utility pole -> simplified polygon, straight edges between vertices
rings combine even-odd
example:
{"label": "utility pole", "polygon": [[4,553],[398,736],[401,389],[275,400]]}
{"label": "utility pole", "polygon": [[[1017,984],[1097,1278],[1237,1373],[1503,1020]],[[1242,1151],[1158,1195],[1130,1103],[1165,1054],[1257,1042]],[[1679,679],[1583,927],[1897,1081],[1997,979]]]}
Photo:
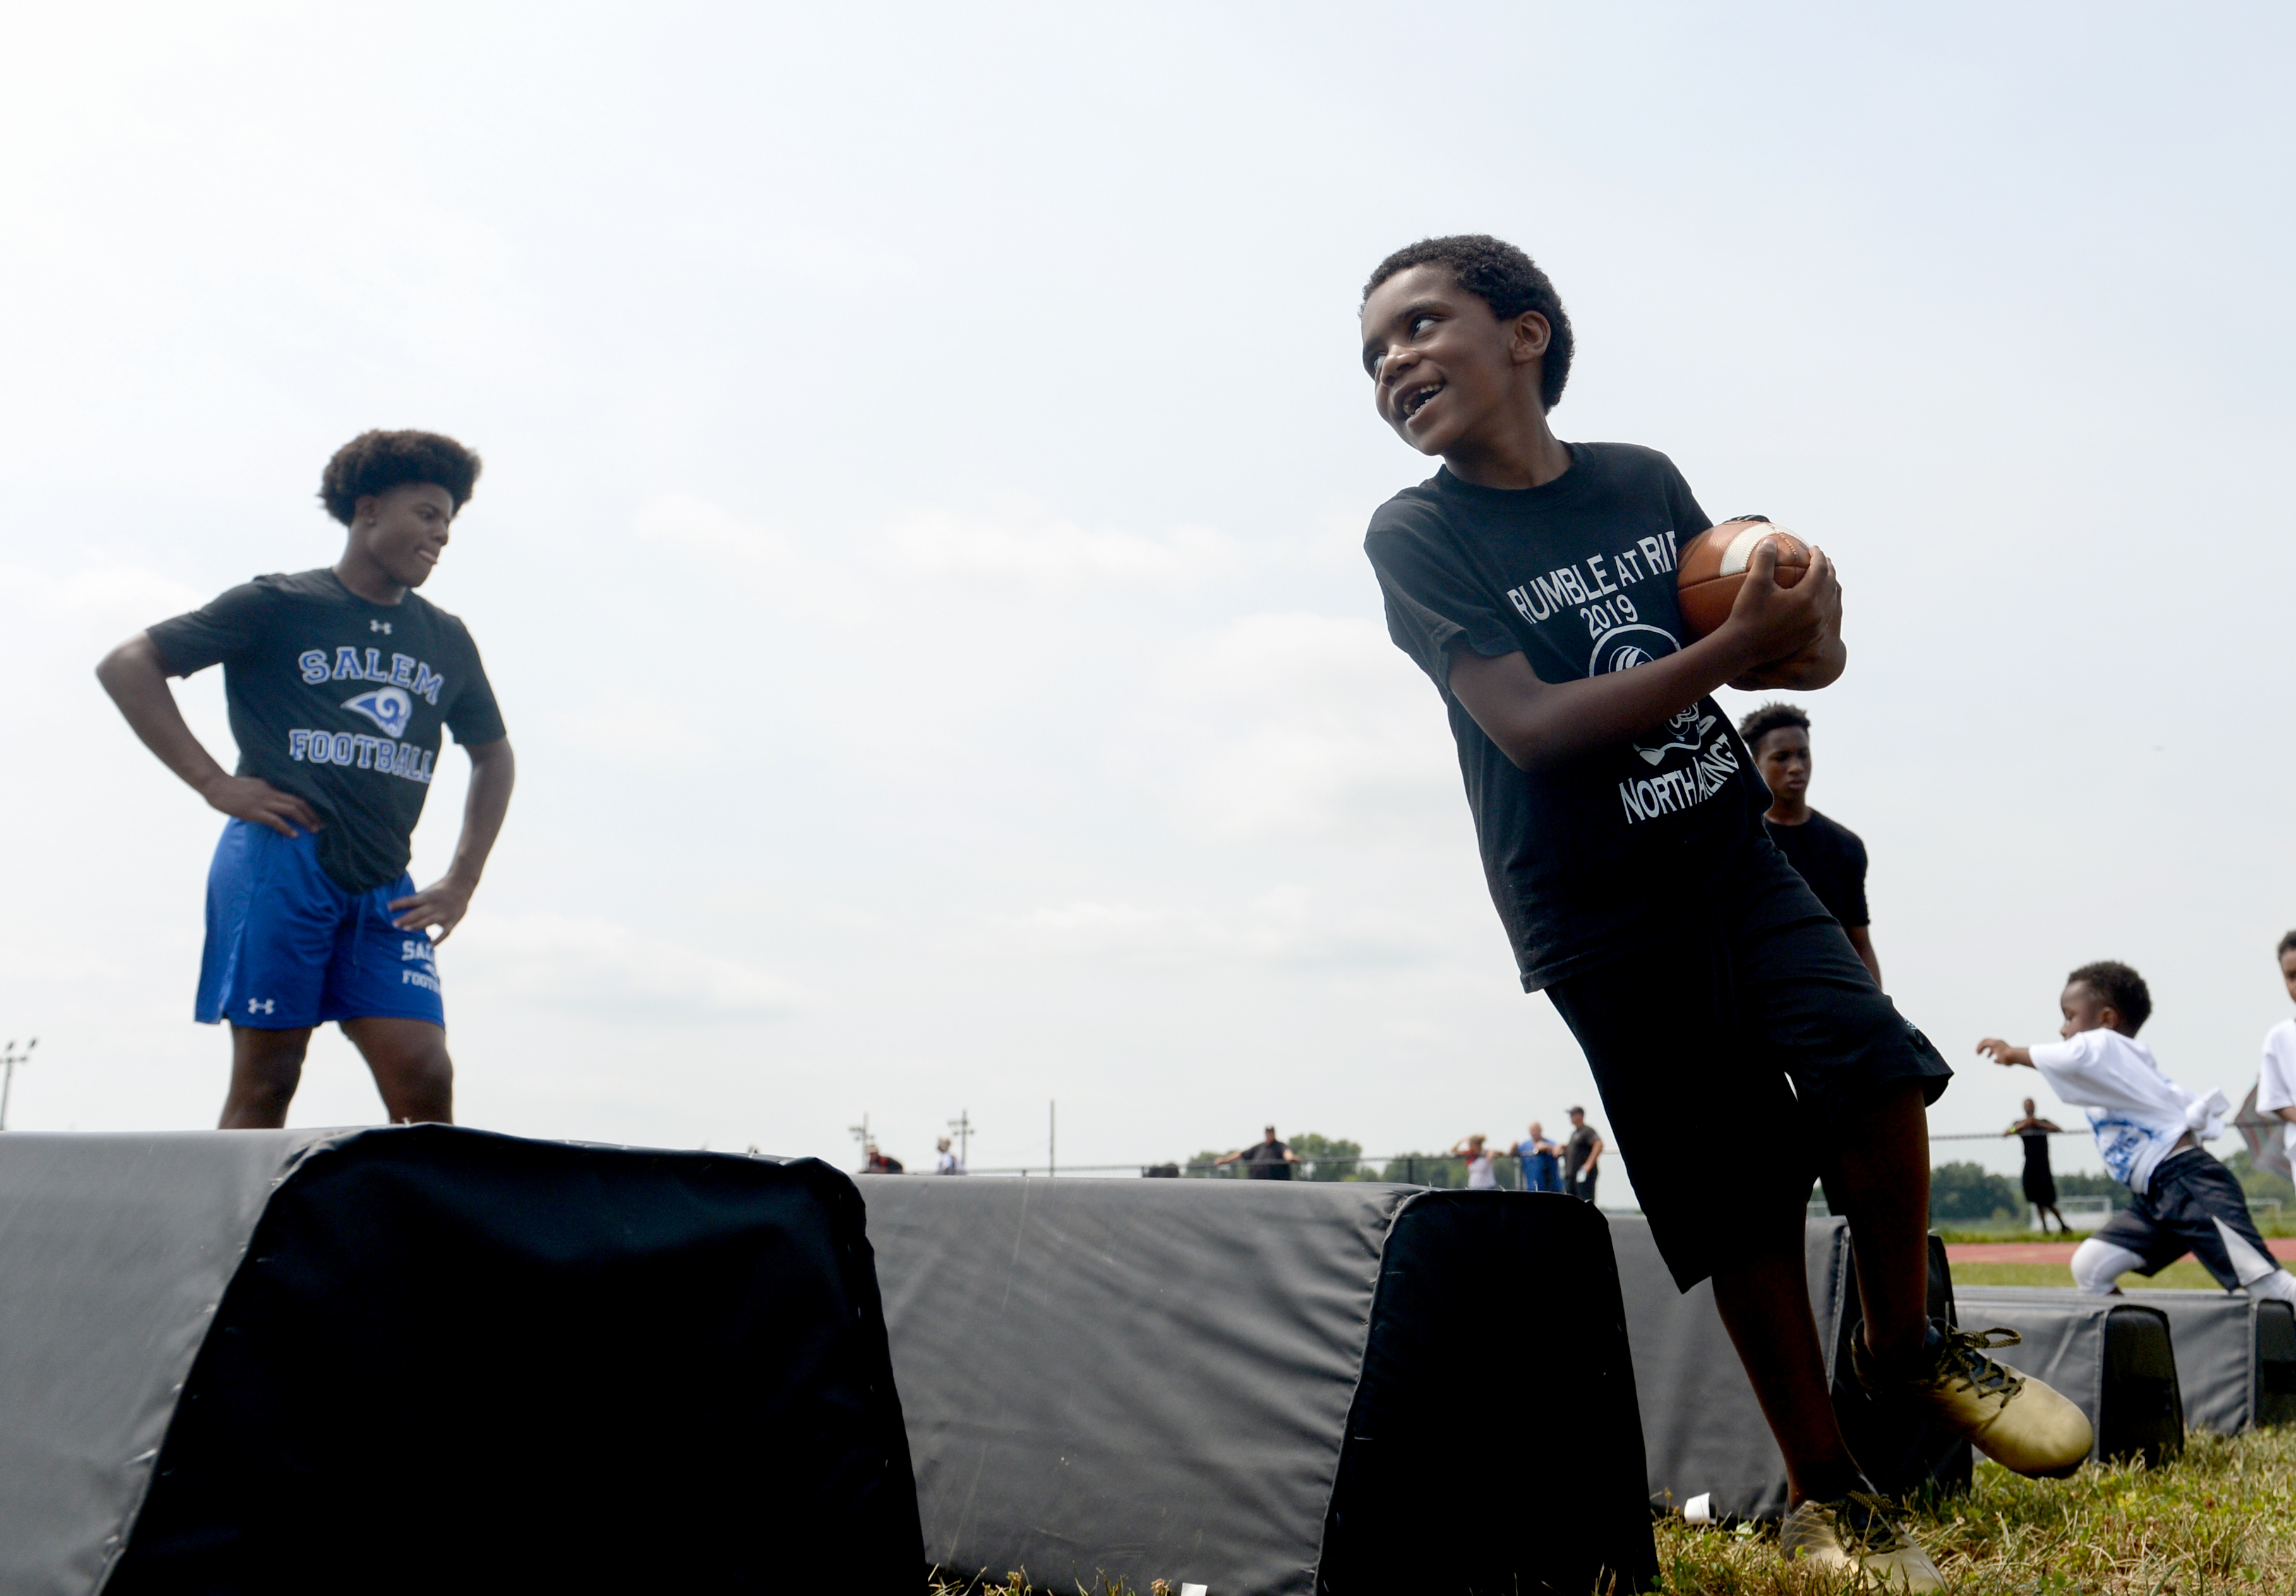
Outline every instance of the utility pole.
{"label": "utility pole", "polygon": [[859,1124],[849,1127],[849,1133],[855,1137],[862,1150],[865,1165],[867,1150],[871,1138],[868,1113],[865,1109]]}
{"label": "utility pole", "polygon": [[1057,1100],[1052,1100],[1049,1106],[1048,1178],[1056,1178],[1057,1169]]}
{"label": "utility pole", "polygon": [[5,1132],[8,1104],[12,1089],[12,1080],[16,1068],[29,1062],[38,1040],[36,1035],[28,1042],[20,1054],[12,1038],[7,1042],[4,1052],[0,1052],[0,1132]]}
{"label": "utility pole", "polygon": [[959,1117],[947,1122],[948,1128],[957,1134],[959,1148],[958,1158],[960,1166],[969,1169],[969,1134],[973,1127],[969,1117],[969,1109],[961,1109]]}

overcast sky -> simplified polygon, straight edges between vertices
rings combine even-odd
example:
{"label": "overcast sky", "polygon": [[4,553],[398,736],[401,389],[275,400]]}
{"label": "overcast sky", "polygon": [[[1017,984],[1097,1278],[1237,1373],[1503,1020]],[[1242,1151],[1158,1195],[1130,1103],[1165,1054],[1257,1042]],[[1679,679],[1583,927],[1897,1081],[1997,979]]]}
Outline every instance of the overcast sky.
{"label": "overcast sky", "polygon": [[[216,816],[136,745],[90,675],[111,643],[257,573],[331,563],[341,539],[314,498],[326,456],[368,426],[441,429],[483,452],[487,474],[427,594],[472,625],[520,754],[519,791],[491,872],[441,963],[465,1122],[537,1135],[820,1154],[849,1165],[862,1114],[913,1164],[968,1109],[977,1165],[1042,1163],[1054,1098],[1062,1163],[1160,1159],[1249,1141],[1265,1120],[1397,1150],[1560,1119],[1592,1083],[1546,1000],[1522,995],[1484,885],[1438,698],[1387,638],[1359,537],[1374,505],[1432,469],[1377,422],[1356,353],[1359,285],[1383,252],[1429,233],[1488,230],[1525,245],[1558,282],[1580,338],[1559,433],[1665,449],[1716,515],[1759,508],[1828,547],[1847,585],[1850,675],[1814,699],[1816,803],[1867,839],[1875,942],[1898,1004],[1963,1068],[1932,1128],[1997,1131],[2037,1080],[1974,1058],[1979,1035],[2047,1036],[2063,971],[2099,956],[2136,963],[2159,1003],[2145,1037],[2185,1085],[2246,1091],[2264,1029],[2288,1013],[2271,947],[2296,919],[2291,806],[2291,16],[2284,6],[48,6],[11,18],[0,77],[0,631],[12,708],[0,1033],[42,1037],[10,1119],[23,1129],[211,1125],[228,1044],[189,1019]],[[297,1124],[373,1120],[373,1088],[332,1032],[316,1044]],[[467,763],[447,753],[415,850],[426,882],[450,855]],[[228,759],[219,672],[178,686],[195,726]],[[1759,1156],[1775,1126],[1718,1125]]]}

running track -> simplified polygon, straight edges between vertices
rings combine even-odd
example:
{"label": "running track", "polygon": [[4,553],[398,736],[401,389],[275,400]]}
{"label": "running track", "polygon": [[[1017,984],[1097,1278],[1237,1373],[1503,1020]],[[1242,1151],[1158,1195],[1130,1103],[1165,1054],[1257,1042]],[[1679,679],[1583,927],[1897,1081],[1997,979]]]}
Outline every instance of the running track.
{"label": "running track", "polygon": [[[2070,1265],[2077,1245],[2070,1242],[2013,1242],[2009,1243],[1968,1243],[1948,1244],[1947,1249],[1948,1263],[2021,1263]],[[2296,1238],[2267,1238],[2267,1246],[2272,1256],[2280,1260],[2296,1260]]]}

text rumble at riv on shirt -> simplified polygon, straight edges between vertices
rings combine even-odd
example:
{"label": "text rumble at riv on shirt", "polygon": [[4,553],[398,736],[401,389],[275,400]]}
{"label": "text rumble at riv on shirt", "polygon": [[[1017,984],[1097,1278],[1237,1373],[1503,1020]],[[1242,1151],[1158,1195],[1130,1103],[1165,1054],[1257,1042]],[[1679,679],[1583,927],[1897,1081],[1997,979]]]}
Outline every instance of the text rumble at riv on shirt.
{"label": "text rumble at riv on shirt", "polygon": [[237,772],[308,800],[324,823],[316,837],[320,865],[342,889],[357,894],[393,881],[405,872],[445,728],[465,748],[496,741],[506,734],[475,645],[463,622],[411,591],[398,606],[378,605],[350,592],[330,569],[290,575],[269,575],[230,589],[202,608],[147,629],[168,674],[184,677],[217,662],[224,666],[229,723],[240,751]]}
{"label": "text rumble at riv on shirt", "polygon": [[1657,451],[1624,444],[1568,444],[1571,466],[1554,481],[1523,490],[1470,485],[1447,470],[1392,497],[1374,514],[1365,545],[1384,594],[1390,635],[1431,678],[1446,703],[1492,897],[1514,947],[1525,990],[1537,990],[1633,950],[1642,931],[1662,917],[1690,912],[1707,882],[1767,843],[1759,823],[1769,798],[1732,725],[1709,696],[1644,736],[1528,772],[1517,767],[1483,733],[1449,688],[1451,656],[1461,646],[1491,659],[1521,651],[1541,681],[1555,684],[1631,668],[1679,651],[1689,634],[1680,615],[1676,568],[1682,545],[1712,524],[1670,461]]}

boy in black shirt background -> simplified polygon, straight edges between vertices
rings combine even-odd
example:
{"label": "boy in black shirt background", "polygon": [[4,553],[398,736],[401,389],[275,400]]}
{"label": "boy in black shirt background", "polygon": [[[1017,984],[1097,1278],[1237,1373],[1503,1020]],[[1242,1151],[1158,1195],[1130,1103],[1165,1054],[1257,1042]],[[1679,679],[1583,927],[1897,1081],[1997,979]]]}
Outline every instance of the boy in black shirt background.
{"label": "boy in black shirt background", "polygon": [[[233,1070],[222,1128],[283,1126],[314,1027],[336,1020],[371,1067],[390,1121],[452,1121],[452,1074],[434,947],[462,921],[504,820],[514,778],[513,757],[476,649],[461,621],[414,593],[435,568],[481,468],[478,455],[434,433],[369,431],[339,450],[323,473],[322,503],[348,528],[344,552],[333,568],[258,578],[123,642],[99,665],[97,675],[142,741],[228,820],[209,872],[207,932],[194,1018],[233,1024]],[[444,727],[473,761],[461,835],[447,877],[418,892],[406,870]],[[167,682],[221,662],[239,770],[226,773],[186,725]]]}
{"label": "boy in black shirt background", "polygon": [[[2088,1423],[2065,1398],[1991,1362],[1981,1340],[1926,1318],[1927,1109],[1951,1074],[1932,1046],[1895,1011],[1835,922],[1760,831],[1767,797],[1710,692],[1719,685],[1819,689],[1844,669],[1839,582],[1821,551],[1795,587],[1778,585],[1773,546],[1759,544],[1732,616],[1710,637],[1686,642],[1674,570],[1682,544],[1711,524],[1669,460],[1633,445],[1562,443],[1546,419],[1569,376],[1573,331],[1551,282],[1519,249],[1478,235],[1424,241],[1390,256],[1365,284],[1361,355],[1382,420],[1442,469],[1378,509],[1365,539],[1394,641],[1429,674],[1447,710],[1492,896],[1529,990],[1546,990],[1585,1051],[1656,1241],[1682,1289],[1711,1277],[1717,1303],[1786,1461],[1792,1501],[1782,1547],[1913,1589],[1939,1588],[1935,1565],[1874,1503],[1836,1423],[1803,1270],[1803,1215],[1813,1177],[1822,1171],[1851,1225],[1863,1315],[1852,1361],[1867,1388],[1950,1425],[2007,1466],[2036,1474],[2077,1466],[2092,1444]],[[1802,1153],[1746,1164],[1710,1125],[1751,1116],[1799,1122]]]}
{"label": "boy in black shirt background", "polygon": [[1772,799],[1764,816],[1766,832],[1843,929],[1851,945],[1878,986],[1883,979],[1872,943],[1866,887],[1868,857],[1861,838],[1808,805],[1807,795],[1813,767],[1808,714],[1795,705],[1775,702],[1761,706],[1742,719],[1738,729]]}

